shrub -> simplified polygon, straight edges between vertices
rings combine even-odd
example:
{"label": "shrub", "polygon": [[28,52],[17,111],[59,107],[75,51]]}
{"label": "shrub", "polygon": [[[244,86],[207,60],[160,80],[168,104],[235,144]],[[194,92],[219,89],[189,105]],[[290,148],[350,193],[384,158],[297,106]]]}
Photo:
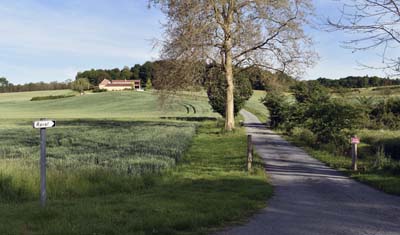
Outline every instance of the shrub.
{"label": "shrub", "polygon": [[72,89],[81,93],[81,94],[84,93],[85,90],[89,90],[91,86],[91,85],[88,79],[86,78],[79,78],[73,82],[72,85]]}
{"label": "shrub", "polygon": [[297,127],[295,127],[292,132],[292,136],[298,141],[303,143],[308,146],[314,147],[316,145],[317,141],[317,137],[313,132],[308,129]]}
{"label": "shrub", "polygon": [[270,124],[271,128],[275,128],[284,123],[287,115],[287,112],[289,105],[286,101],[286,99],[282,93],[274,92],[268,92],[264,98],[262,100],[263,103],[267,108],[269,112]]}
{"label": "shrub", "polygon": [[328,100],[330,96],[328,90],[317,82],[297,82],[296,85],[292,86],[291,89],[295,98],[297,102],[302,103],[313,102],[311,103],[319,102],[323,102]]}
{"label": "shrub", "polygon": [[[227,84],[224,73],[217,68],[214,68],[209,71],[207,80],[207,93],[209,100],[209,102],[215,112],[217,112],[225,117],[226,98],[226,94]],[[234,112],[235,116],[243,107],[246,101],[251,97],[253,92],[251,84],[248,78],[244,76],[244,74],[239,73],[235,74],[234,83],[235,88],[234,91]]]}
{"label": "shrub", "polygon": [[48,100],[59,99],[73,97],[76,95],[59,95],[55,96],[51,95],[49,96],[44,96],[36,97],[32,97],[30,101],[37,101]]}
{"label": "shrub", "polygon": [[369,114],[369,115],[371,119],[375,124],[373,127],[376,129],[382,128],[399,129],[400,127],[400,99],[396,98],[396,99],[393,98],[385,100],[381,100],[374,105]]}
{"label": "shrub", "polygon": [[322,103],[314,103],[310,104],[307,110],[305,115],[310,118],[310,122],[308,123],[309,129],[313,131],[318,137],[318,140],[323,143],[327,143],[332,142],[338,146],[344,144],[348,139],[347,135],[351,134],[351,130],[359,126],[358,114],[359,112],[357,107],[339,100],[329,100]]}
{"label": "shrub", "polygon": [[147,90],[151,90],[153,86],[152,85],[151,79],[147,79],[145,89]]}
{"label": "shrub", "polygon": [[106,92],[109,90],[105,89],[100,89],[99,87],[95,87],[92,91],[94,93]]}

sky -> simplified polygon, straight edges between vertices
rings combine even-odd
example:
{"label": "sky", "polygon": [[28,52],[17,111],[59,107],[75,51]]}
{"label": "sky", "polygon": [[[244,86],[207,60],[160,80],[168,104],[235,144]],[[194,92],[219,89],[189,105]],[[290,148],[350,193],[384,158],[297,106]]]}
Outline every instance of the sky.
{"label": "sky", "polygon": [[[158,58],[158,49],[154,48],[154,39],[162,39],[163,33],[161,23],[166,21],[160,10],[153,8],[148,9],[148,0],[19,0],[0,0],[0,75],[5,77],[14,84],[43,81],[63,81],[74,78],[77,72],[93,68],[111,68],[129,66]],[[320,57],[315,67],[307,70],[302,79],[315,79],[319,77],[338,78],[353,75],[384,75],[381,71],[360,69],[359,63],[377,65],[381,64],[381,59],[378,55],[379,51],[371,51],[360,53],[353,53],[349,50],[342,48],[340,42],[346,40],[347,35],[340,32],[324,32],[307,26],[306,32],[316,41],[314,46]],[[338,6],[336,0],[314,0],[317,15],[321,18],[337,16]]]}

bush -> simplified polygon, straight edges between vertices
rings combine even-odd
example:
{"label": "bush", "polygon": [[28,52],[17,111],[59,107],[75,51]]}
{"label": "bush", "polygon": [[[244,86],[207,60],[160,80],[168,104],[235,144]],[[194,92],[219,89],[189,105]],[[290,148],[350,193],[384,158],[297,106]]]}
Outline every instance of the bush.
{"label": "bush", "polygon": [[400,147],[399,138],[384,138],[376,140],[376,142],[372,143],[376,152],[377,153],[383,150],[385,155],[397,160],[400,160]]}
{"label": "bush", "polygon": [[277,128],[277,127],[285,122],[289,105],[286,101],[286,99],[284,95],[280,93],[276,92],[268,92],[264,98],[262,100],[263,103],[267,108],[269,112],[270,124],[271,128]]}
{"label": "bush", "polygon": [[291,87],[291,91],[292,91],[295,98],[298,103],[304,103],[313,102],[311,103],[319,102],[323,102],[328,100],[330,96],[328,90],[317,82],[314,82],[311,81],[307,82],[298,82],[293,86]]}
{"label": "bush", "polygon": [[[225,117],[226,98],[227,84],[224,73],[217,68],[213,68],[208,72],[207,85],[207,93],[209,100],[209,102],[215,112],[217,112]],[[251,97],[253,93],[251,84],[248,78],[240,73],[235,74],[234,83],[235,88],[234,91],[234,112],[235,116],[243,107],[246,101]]]}
{"label": "bush", "polygon": [[382,128],[399,129],[400,127],[400,99],[396,98],[396,99],[392,98],[391,99],[385,100],[381,100],[374,105],[369,114],[371,120],[376,124],[372,127],[376,129]]}
{"label": "bush", "polygon": [[81,94],[85,91],[90,89],[91,85],[88,79],[86,78],[79,78],[73,82],[72,85],[72,90],[74,90],[80,92]]}
{"label": "bush", "polygon": [[308,124],[309,129],[313,131],[318,136],[318,140],[323,143],[327,143],[332,142],[338,146],[342,144],[348,140],[348,136],[345,135],[351,135],[350,131],[359,126],[358,114],[359,114],[357,107],[339,100],[329,100],[322,103],[314,103],[310,104],[307,110],[305,115],[310,118],[310,122]]}
{"label": "bush", "polygon": [[298,127],[295,127],[292,132],[292,136],[298,141],[303,143],[308,146],[314,147],[316,145],[317,141],[317,136],[311,131],[307,129]]}
{"label": "bush", "polygon": [[95,87],[92,91],[94,93],[106,92],[109,90],[105,89],[100,89],[99,87]]}
{"label": "bush", "polygon": [[32,97],[30,101],[35,101],[50,100],[59,99],[73,97],[76,95],[59,95],[55,96],[51,95],[49,96],[44,96],[36,97]]}

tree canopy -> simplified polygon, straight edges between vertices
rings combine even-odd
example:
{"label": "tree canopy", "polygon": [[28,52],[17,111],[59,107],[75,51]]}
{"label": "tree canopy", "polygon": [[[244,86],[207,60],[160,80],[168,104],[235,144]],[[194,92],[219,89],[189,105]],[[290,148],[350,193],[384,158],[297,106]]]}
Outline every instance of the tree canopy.
{"label": "tree canopy", "polygon": [[146,62],[142,65],[136,64],[132,67],[124,66],[122,70],[118,68],[108,69],[94,69],[78,72],[75,79],[83,78],[87,78],[91,85],[98,86],[100,82],[105,79],[112,80],[141,80],[142,86],[146,86],[145,85],[149,79],[151,80],[153,76],[152,71],[153,65],[154,67],[154,62]]}
{"label": "tree canopy", "polygon": [[173,0],[150,0],[150,2],[160,7],[167,17],[167,22],[164,26],[166,36],[162,43],[163,47],[161,58],[177,62],[176,70],[172,72],[176,78],[176,83],[182,83],[194,81],[199,81],[194,77],[198,74],[198,70],[195,66],[201,63],[211,63],[219,65],[225,76],[227,86],[226,93],[226,107],[225,130],[232,130],[234,126],[234,67],[245,67],[258,66],[273,71],[284,71],[294,74],[300,73],[303,66],[312,66],[314,53],[310,50],[311,40],[304,32],[302,28],[312,11],[311,0],[284,0],[276,1],[254,0],[209,0],[195,1]]}
{"label": "tree canopy", "polygon": [[5,87],[9,85],[9,81],[4,77],[0,77],[0,87]]}

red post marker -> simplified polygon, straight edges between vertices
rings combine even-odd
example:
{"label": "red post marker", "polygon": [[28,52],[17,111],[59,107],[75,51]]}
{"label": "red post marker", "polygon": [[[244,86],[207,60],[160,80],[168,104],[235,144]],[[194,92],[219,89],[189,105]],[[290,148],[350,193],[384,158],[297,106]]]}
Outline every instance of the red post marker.
{"label": "red post marker", "polygon": [[355,136],[356,137],[352,137],[351,140],[351,144],[359,144],[360,143],[360,139]]}

